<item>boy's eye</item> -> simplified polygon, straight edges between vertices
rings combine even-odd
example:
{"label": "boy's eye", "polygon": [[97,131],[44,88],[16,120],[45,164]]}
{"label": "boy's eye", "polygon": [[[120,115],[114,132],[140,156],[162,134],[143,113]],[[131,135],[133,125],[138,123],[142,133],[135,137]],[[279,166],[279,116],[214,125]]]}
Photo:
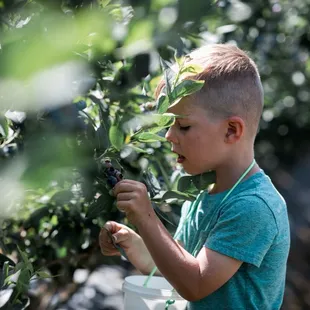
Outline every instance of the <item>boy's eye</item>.
{"label": "boy's eye", "polygon": [[191,126],[179,126],[179,128],[180,130],[185,131],[189,130]]}

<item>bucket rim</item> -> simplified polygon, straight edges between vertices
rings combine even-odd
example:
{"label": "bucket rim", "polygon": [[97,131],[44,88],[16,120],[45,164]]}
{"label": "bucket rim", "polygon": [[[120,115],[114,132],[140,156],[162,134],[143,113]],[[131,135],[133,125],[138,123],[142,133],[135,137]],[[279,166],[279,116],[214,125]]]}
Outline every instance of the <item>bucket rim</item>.
{"label": "bucket rim", "polygon": [[[172,289],[166,289],[168,288],[163,289],[144,287],[145,286],[135,284],[128,281],[129,279],[138,278],[146,278],[146,276],[140,275],[131,275],[133,276],[129,276],[125,277],[123,284],[122,289],[125,293],[128,292],[134,292],[140,294],[138,295],[148,296],[152,298],[156,297],[159,298],[172,298],[176,300],[184,300],[184,298],[180,296],[177,292]],[[164,277],[153,276],[152,278],[156,278],[163,279],[167,281]]]}

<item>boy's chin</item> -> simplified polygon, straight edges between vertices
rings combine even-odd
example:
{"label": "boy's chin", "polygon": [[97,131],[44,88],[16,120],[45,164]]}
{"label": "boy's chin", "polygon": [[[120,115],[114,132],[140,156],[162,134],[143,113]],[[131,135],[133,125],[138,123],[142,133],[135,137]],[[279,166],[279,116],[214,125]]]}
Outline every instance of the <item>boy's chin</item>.
{"label": "boy's chin", "polygon": [[207,172],[201,169],[198,169],[193,167],[189,167],[184,165],[183,168],[183,169],[187,174],[194,175],[203,174],[201,173]]}
{"label": "boy's chin", "polygon": [[195,167],[188,165],[184,164],[186,165],[181,165],[183,166],[183,170],[187,173],[191,175],[197,175],[202,174],[208,172],[213,169],[210,168],[210,169],[203,167]]}

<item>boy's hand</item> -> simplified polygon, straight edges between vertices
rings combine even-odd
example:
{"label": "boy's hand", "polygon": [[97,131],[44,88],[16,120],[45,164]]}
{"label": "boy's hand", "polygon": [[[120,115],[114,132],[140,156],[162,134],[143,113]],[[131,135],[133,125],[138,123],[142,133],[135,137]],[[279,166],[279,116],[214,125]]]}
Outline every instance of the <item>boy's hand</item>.
{"label": "boy's hand", "polygon": [[106,223],[100,232],[99,238],[99,242],[102,254],[108,256],[120,255],[120,253],[114,246],[111,240],[110,235],[112,235],[113,241],[117,244],[121,246],[126,252],[132,248],[135,244],[137,240],[135,240],[140,238],[133,230],[126,226],[115,222],[111,221]]}
{"label": "boy's hand", "polygon": [[154,266],[155,265],[152,258],[149,253],[141,237],[134,231],[128,227],[124,225],[120,224],[116,222],[111,221],[107,222],[101,230],[99,237],[99,242],[102,254],[106,256],[110,256],[121,255],[119,251],[116,249],[111,241],[108,231],[111,233],[114,239],[115,243],[121,246],[125,252],[129,260],[137,269],[146,274],[150,273]]}
{"label": "boy's hand", "polygon": [[137,181],[131,180],[126,179],[119,182],[114,186],[113,192],[117,199],[117,207],[120,211],[125,212],[128,219],[131,223],[137,226],[146,219],[150,217],[154,213],[149,196],[147,190],[146,186],[142,183]]}

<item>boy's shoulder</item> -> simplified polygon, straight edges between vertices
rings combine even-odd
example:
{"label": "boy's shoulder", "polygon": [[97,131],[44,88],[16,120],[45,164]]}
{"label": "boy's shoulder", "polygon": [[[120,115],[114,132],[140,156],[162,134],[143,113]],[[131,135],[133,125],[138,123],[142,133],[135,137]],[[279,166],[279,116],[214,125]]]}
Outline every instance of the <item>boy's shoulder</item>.
{"label": "boy's shoulder", "polygon": [[269,176],[265,174],[264,170],[261,170],[255,174],[241,184],[240,183],[240,187],[237,187],[234,194],[231,198],[230,204],[236,204],[241,201],[247,201],[247,208],[253,209],[254,213],[264,212],[267,208],[273,215],[276,223],[278,223],[280,219],[287,216],[287,208],[285,200],[276,188]]}

